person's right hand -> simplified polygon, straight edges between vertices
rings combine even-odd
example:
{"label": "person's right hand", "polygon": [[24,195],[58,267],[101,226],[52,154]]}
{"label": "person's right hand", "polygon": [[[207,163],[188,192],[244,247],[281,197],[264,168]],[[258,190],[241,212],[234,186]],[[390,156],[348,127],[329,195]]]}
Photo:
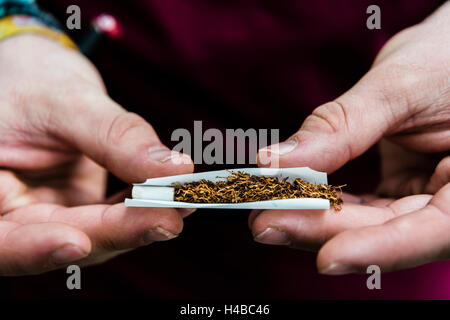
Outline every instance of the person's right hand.
{"label": "person's right hand", "polygon": [[156,241],[167,240],[175,237],[181,232],[183,224],[182,213],[174,209],[142,208],[127,208],[121,203],[113,205],[101,204],[104,200],[106,176],[105,168],[127,183],[141,182],[150,177],[193,172],[193,166],[191,158],[183,154],[183,160],[172,161],[175,154],[162,144],[151,126],[139,116],[128,112],[108,97],[99,74],[89,61],[76,51],[68,49],[56,42],[37,35],[23,34],[0,41],[0,275],[16,275],[40,273],[76,262],[83,265],[101,262],[121,252]]}
{"label": "person's right hand", "polygon": [[384,272],[407,268],[434,261],[450,259],[450,44],[450,2],[448,2],[422,23],[407,29],[394,36],[382,49],[369,72],[353,87],[335,100],[318,107],[303,123],[300,129],[289,140],[278,145],[260,150],[259,156],[267,160],[267,154],[276,154],[280,167],[307,166],[317,170],[332,173],[367,150],[381,139],[382,181],[377,195],[354,196],[348,195],[339,214],[333,214],[329,211],[268,210],[251,214],[249,223],[256,241],[268,244],[284,245],[297,248],[319,250],[317,264],[320,272],[327,274],[365,273],[368,266],[375,264]]}

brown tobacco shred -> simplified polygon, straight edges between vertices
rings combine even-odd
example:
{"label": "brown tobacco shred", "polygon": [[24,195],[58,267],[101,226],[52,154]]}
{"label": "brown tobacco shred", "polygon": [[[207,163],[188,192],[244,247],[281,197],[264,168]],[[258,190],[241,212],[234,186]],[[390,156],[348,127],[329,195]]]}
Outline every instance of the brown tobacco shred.
{"label": "brown tobacco shred", "polygon": [[342,192],[341,188],[345,186],[336,186],[321,184],[311,184],[299,178],[289,182],[287,178],[260,176],[256,176],[241,172],[235,172],[231,171],[232,175],[228,176],[225,181],[214,182],[206,180],[202,180],[194,182],[181,184],[174,183],[175,190],[174,197],[174,201],[179,201],[195,203],[236,203],[295,198],[320,198],[329,200],[334,209],[339,211],[343,202],[339,196]]}

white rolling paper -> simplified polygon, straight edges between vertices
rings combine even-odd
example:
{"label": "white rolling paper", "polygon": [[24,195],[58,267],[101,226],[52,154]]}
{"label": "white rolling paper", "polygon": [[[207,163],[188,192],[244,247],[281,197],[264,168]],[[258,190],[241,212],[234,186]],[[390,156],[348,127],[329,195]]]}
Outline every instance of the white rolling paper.
{"label": "white rolling paper", "polygon": [[209,180],[215,182],[222,180],[231,174],[231,171],[239,171],[253,175],[262,176],[289,178],[288,180],[292,180],[300,178],[310,183],[317,184],[327,184],[327,174],[323,172],[318,172],[306,167],[301,167],[297,168],[253,168],[237,169],[214,171],[149,179],[145,182],[141,184],[134,184],[132,194],[133,199],[125,199],[125,205],[132,207],[160,207],[183,208],[206,208],[229,209],[330,209],[330,200],[314,198],[305,198],[273,200],[253,202],[235,203],[193,203],[173,201],[174,193],[174,189],[171,183],[177,183],[181,184],[201,180]]}

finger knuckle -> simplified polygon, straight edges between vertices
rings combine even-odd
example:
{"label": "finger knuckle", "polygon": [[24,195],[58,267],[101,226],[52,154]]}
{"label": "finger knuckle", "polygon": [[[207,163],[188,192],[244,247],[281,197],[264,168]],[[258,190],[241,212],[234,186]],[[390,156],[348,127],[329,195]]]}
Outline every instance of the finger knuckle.
{"label": "finger knuckle", "polygon": [[[348,115],[349,111],[347,105],[338,100],[334,100],[319,107],[314,110],[305,123],[310,122],[303,128],[309,130],[308,125],[313,129],[318,129],[322,132],[333,135],[338,134],[348,137],[341,141],[345,141],[344,152],[346,152],[349,159],[354,158],[354,152],[352,147],[350,134],[353,130],[351,127],[351,123]],[[355,111],[353,114],[357,114]]]}
{"label": "finger knuckle", "polygon": [[121,112],[111,119],[107,125],[107,128],[105,138],[106,143],[114,145],[119,145],[123,140],[126,136],[130,134],[137,129],[141,128],[145,123],[142,117],[134,113],[130,112]]}
{"label": "finger knuckle", "polygon": [[321,106],[315,109],[311,115],[309,120],[315,123],[319,127],[323,130],[324,129],[329,133],[333,134],[338,132],[348,127],[348,125],[345,107],[340,103],[336,101],[332,101]]}

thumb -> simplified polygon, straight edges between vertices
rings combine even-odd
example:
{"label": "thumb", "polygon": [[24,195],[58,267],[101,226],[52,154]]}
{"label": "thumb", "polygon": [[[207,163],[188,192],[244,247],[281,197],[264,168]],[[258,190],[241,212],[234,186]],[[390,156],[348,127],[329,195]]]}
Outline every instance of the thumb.
{"label": "thumb", "polygon": [[388,99],[390,89],[384,91],[386,80],[381,72],[371,71],[346,93],[335,100],[318,107],[306,119],[298,132],[291,136],[287,141],[261,149],[258,153],[258,162],[260,166],[284,167],[307,166],[313,169],[330,173],[336,170],[352,159],[362,154],[373,145],[397,123],[407,112],[399,99],[393,100]]}
{"label": "thumb", "polygon": [[151,177],[189,173],[193,171],[193,163],[189,156],[172,151],[162,144],[152,126],[141,117],[136,114],[128,112],[104,94],[92,94],[86,93],[77,103],[67,107],[57,108],[53,117],[53,134],[72,144],[82,152],[107,169],[119,178],[127,182],[139,182]]}

